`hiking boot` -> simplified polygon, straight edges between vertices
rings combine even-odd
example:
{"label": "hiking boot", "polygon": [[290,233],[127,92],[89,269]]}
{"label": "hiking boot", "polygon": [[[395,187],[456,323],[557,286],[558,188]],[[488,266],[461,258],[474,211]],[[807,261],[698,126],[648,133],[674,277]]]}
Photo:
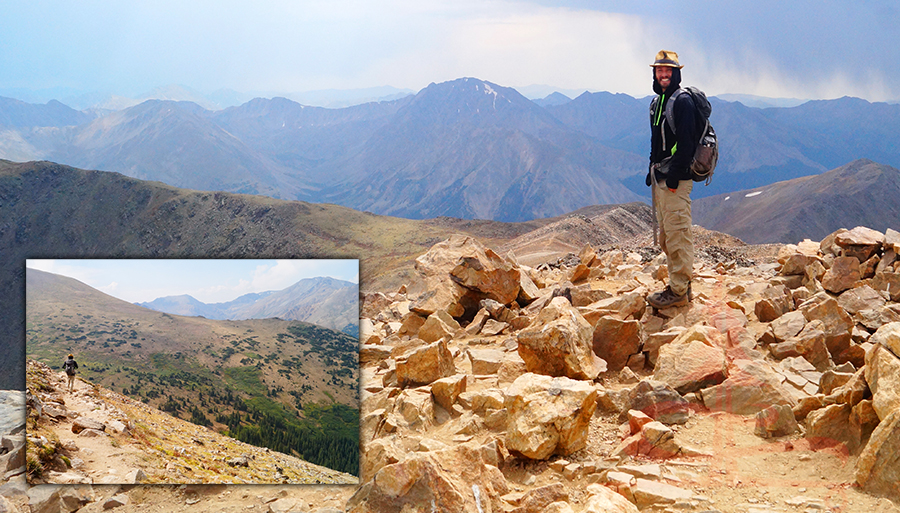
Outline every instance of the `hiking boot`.
{"label": "hiking boot", "polygon": [[690,287],[685,295],[676,295],[668,285],[664,290],[647,296],[647,302],[653,307],[657,309],[662,309],[681,306],[686,306],[690,300]]}

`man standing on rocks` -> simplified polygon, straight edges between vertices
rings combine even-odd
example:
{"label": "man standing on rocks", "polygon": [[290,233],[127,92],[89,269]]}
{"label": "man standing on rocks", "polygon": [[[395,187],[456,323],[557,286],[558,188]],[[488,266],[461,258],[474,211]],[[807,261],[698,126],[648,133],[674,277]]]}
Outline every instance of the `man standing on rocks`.
{"label": "man standing on rocks", "polygon": [[[690,168],[698,140],[695,124],[696,108],[690,94],[680,94],[681,68],[677,53],[661,49],[652,65],[654,78],[653,89],[658,96],[651,102],[651,142],[650,169],[646,178],[646,185],[650,186],[659,232],[659,244],[666,256],[670,284],[664,290],[648,295],[647,302],[656,309],[686,305],[691,299],[690,285],[692,276],[694,252],[691,228],[692,223],[690,194],[693,184]],[[674,133],[666,118],[667,114],[673,116]]]}
{"label": "man standing on rocks", "polygon": [[68,391],[70,394],[73,390],[76,373],[76,369],[78,368],[78,365],[74,358],[73,354],[69,354],[67,360],[64,361],[63,367],[67,375],[68,379]]}

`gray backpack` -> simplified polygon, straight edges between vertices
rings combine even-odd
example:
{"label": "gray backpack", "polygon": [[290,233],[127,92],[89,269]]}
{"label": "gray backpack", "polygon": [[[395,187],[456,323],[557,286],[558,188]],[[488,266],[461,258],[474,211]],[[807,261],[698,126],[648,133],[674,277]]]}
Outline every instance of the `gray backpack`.
{"label": "gray backpack", "polygon": [[[675,101],[680,94],[689,93],[697,110],[697,126],[700,136],[690,169],[692,178],[696,182],[705,181],[709,186],[718,158],[718,143],[716,134],[709,120],[712,110],[711,105],[706,97],[705,93],[693,86],[677,89],[667,103],[664,114],[667,123],[674,134],[675,132],[674,113],[673,115]],[[655,108],[658,97],[653,100],[651,107],[651,116]]]}

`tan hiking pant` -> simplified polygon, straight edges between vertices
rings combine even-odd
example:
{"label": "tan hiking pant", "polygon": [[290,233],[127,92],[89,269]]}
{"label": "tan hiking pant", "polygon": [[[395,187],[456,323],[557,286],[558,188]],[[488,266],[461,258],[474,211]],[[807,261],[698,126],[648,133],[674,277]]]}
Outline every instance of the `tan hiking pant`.
{"label": "tan hiking pant", "polygon": [[662,251],[666,254],[670,288],[675,294],[682,295],[686,293],[692,277],[694,254],[692,231],[691,203],[690,194],[694,183],[689,180],[681,180],[676,192],[671,192],[664,181],[654,188],[657,221],[659,226],[659,244]]}
{"label": "tan hiking pant", "polygon": [[75,375],[67,375],[68,381],[68,391],[71,392],[73,391],[74,383],[75,379]]}

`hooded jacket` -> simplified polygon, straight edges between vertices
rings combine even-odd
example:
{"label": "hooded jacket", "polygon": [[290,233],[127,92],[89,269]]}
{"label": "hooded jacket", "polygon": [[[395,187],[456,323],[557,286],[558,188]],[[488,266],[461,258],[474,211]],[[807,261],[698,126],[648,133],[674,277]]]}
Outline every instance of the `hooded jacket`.
{"label": "hooded jacket", "polygon": [[[679,94],[673,109],[674,117],[675,133],[672,132],[665,118],[665,106],[676,90],[680,88],[681,72],[680,68],[673,68],[671,82],[667,90],[663,91],[655,76],[654,69],[653,90],[657,93],[656,108],[651,114],[651,142],[650,165],[656,164],[671,156],[665,170],[657,170],[656,175],[657,182],[665,182],[670,189],[676,189],[680,180],[691,180],[690,166],[695,152],[698,138],[696,126],[696,108],[689,94]],[[646,183],[651,184],[650,175],[648,171]],[[662,144],[665,139],[665,148]]]}

